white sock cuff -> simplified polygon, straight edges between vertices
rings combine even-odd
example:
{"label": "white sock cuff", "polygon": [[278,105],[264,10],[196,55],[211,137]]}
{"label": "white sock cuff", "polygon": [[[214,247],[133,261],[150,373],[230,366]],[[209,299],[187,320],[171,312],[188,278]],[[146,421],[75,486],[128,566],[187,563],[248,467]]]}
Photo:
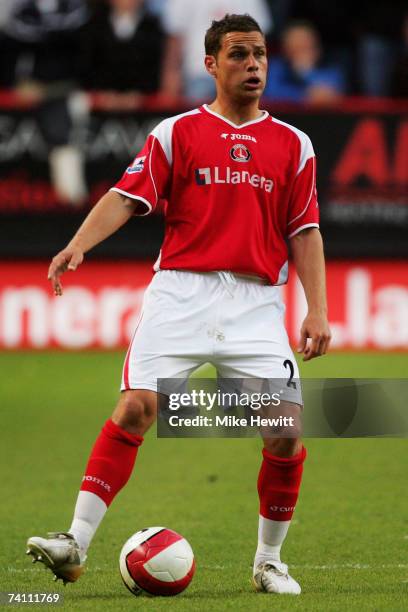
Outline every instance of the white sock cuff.
{"label": "white sock cuff", "polygon": [[75,538],[83,556],[86,552],[95,533],[107,510],[107,506],[103,500],[93,493],[86,491],[80,491],[76,503],[73,520],[69,531]]}
{"label": "white sock cuff", "polygon": [[277,521],[265,518],[261,515],[259,516],[258,537],[258,541],[264,545],[272,547],[281,546],[287,534],[291,521]]}

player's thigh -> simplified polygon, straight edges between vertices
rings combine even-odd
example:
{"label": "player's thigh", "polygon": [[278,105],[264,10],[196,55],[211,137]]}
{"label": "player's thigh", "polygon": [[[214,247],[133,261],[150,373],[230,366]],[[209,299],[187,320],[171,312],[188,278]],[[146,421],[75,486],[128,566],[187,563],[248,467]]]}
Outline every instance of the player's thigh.
{"label": "player's thigh", "polygon": [[269,347],[264,344],[257,352],[256,342],[247,345],[246,350],[242,350],[240,354],[232,355],[217,360],[216,365],[218,376],[218,384],[223,389],[230,392],[239,389],[243,392],[248,392],[252,394],[266,394],[273,400],[275,405],[280,402],[283,406],[285,402],[303,405],[302,393],[298,365],[289,344],[273,344]]}
{"label": "player's thigh", "polygon": [[[289,343],[284,323],[284,307],[277,287],[259,285],[252,283],[241,284],[237,286],[233,299],[225,308],[221,319],[223,323],[224,340],[220,345],[215,356],[216,366],[221,377],[230,378],[244,378],[275,379],[281,381],[287,389],[298,388],[296,381],[300,378],[297,364]],[[296,398],[284,398],[294,402]]]}
{"label": "player's thigh", "polygon": [[269,405],[267,400],[262,406],[261,415],[278,421],[279,425],[262,427],[260,433],[264,440],[264,446],[274,454],[285,457],[295,455],[301,447],[300,437],[302,432],[301,419],[303,402],[299,370],[295,357],[289,343],[284,323],[284,309],[277,292],[276,288],[250,287],[248,291],[256,306],[253,310],[243,308],[238,304],[245,316],[245,322],[238,316],[226,335],[227,340],[217,357],[218,384],[222,390],[230,392],[238,390],[252,394],[258,399],[261,394],[267,398],[274,398]]}
{"label": "player's thigh", "polygon": [[202,275],[165,270],[157,273],[145,294],[142,313],[124,363],[121,390],[136,389],[148,389],[158,392],[158,379],[186,379],[194,370],[207,361],[212,348],[211,340],[202,324],[208,317],[208,300],[203,300],[199,289],[203,282]]}
{"label": "player's thigh", "polygon": [[157,416],[158,394],[152,390],[144,389],[139,389],[135,390],[127,390],[122,392],[111,419],[118,425],[131,433],[142,435],[148,430],[155,420]]}

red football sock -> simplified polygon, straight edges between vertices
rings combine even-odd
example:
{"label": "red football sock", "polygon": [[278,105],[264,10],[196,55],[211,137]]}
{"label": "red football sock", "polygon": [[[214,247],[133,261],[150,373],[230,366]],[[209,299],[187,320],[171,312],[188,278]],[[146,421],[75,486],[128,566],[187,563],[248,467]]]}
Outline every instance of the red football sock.
{"label": "red football sock", "polygon": [[127,483],[133,469],[139,447],[143,441],[143,437],[128,432],[117,425],[110,418],[105,424],[93,447],[86,469],[80,491],[92,492],[103,500],[108,507],[116,495]]}
{"label": "red football sock", "polygon": [[303,463],[306,457],[306,450],[304,446],[298,454],[288,458],[277,457],[264,448],[262,452],[263,454],[263,460],[258,478],[258,491],[260,502],[260,514],[265,518],[277,521],[286,521],[291,520],[298,496],[300,487],[303,469]]}

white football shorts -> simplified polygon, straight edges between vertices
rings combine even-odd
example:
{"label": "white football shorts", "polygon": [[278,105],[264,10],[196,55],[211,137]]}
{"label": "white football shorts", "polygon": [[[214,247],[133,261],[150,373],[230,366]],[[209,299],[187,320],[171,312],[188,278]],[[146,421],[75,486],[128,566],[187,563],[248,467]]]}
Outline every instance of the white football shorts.
{"label": "white football shorts", "polygon": [[[156,273],[146,291],[138,324],[127,353],[123,370],[121,390],[142,389],[157,391],[157,379],[187,379],[194,370],[208,362],[215,366],[219,378],[250,379],[299,379],[299,372],[284,326],[284,308],[278,287],[266,284],[260,279],[224,272],[210,272],[206,273],[174,270],[161,270]],[[297,384],[298,392],[292,401],[302,404],[300,386]]]}

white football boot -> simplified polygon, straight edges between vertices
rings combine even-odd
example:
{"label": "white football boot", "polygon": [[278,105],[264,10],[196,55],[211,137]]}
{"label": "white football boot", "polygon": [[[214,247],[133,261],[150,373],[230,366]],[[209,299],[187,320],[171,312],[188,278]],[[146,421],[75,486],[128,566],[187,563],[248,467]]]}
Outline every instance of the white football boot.
{"label": "white football boot", "polygon": [[253,578],[253,584],[258,591],[263,591],[269,593],[282,594],[299,595],[301,592],[301,587],[288,573],[288,566],[284,563],[273,561],[261,563],[255,568]]}
{"label": "white football boot", "polygon": [[74,538],[71,534],[62,532],[51,532],[47,534],[47,538],[35,537],[29,538],[27,542],[27,549],[26,554],[33,556],[33,563],[40,562],[42,563],[53,572],[55,576],[54,581],[61,579],[64,583],[76,581],[84,571],[84,564],[86,557],[81,560],[78,545]]}

